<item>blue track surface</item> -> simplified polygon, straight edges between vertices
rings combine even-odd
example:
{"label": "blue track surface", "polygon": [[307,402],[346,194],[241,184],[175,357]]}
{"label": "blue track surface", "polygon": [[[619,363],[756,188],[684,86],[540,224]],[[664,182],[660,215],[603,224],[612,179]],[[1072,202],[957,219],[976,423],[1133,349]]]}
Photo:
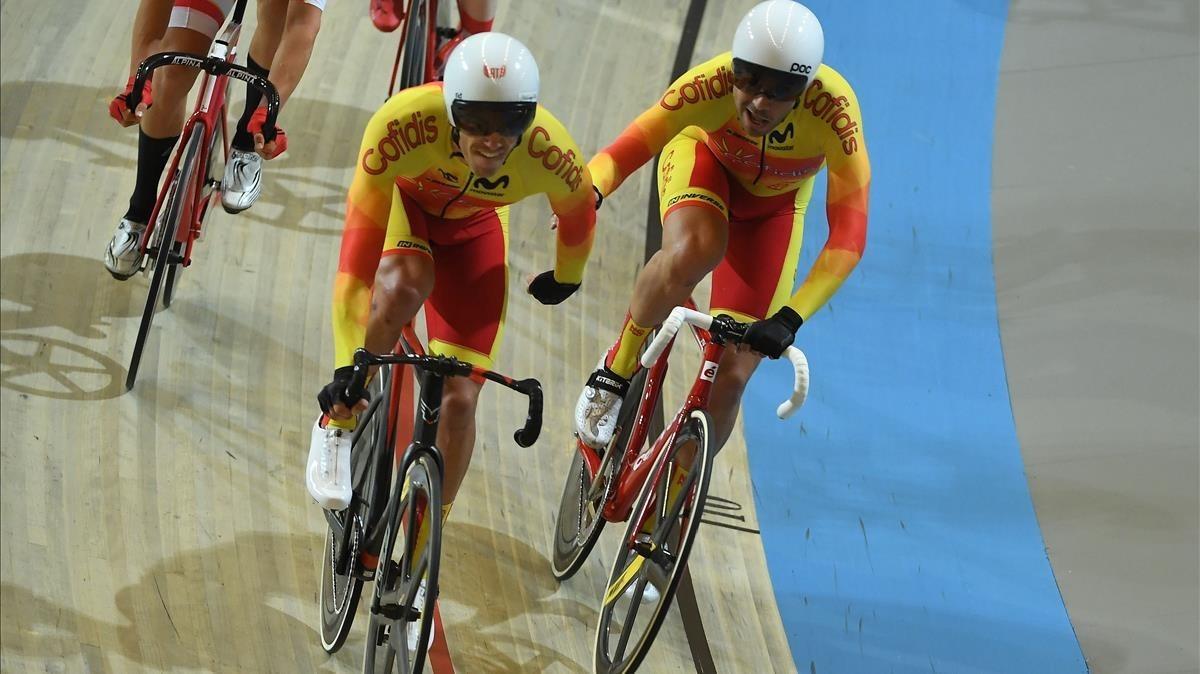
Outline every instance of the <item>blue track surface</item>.
{"label": "blue track surface", "polygon": [[[797,342],[810,356],[813,386],[809,402],[795,419],[781,424],[772,412],[791,384],[788,368],[777,363],[762,366],[745,396],[746,432],[764,544],[777,599],[797,667],[803,673],[995,672],[1009,674],[1086,672],[1086,666],[1051,571],[1030,499],[1010,408],[997,322],[991,247],[989,187],[996,87],[1007,5],[1004,0],[927,0],[919,2],[809,0],[826,29],[826,60],[848,78],[859,96],[873,169],[868,245],[864,259],[841,293],[800,331]],[[826,237],[823,177],[809,214],[802,270],[806,270]]]}

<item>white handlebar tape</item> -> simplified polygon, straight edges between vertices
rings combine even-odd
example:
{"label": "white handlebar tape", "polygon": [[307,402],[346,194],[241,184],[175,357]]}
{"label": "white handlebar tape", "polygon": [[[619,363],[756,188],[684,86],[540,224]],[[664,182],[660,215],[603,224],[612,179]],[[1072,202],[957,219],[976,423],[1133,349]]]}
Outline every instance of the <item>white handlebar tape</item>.
{"label": "white handlebar tape", "polygon": [[642,356],[641,363],[646,368],[651,368],[685,322],[707,330],[712,324],[712,317],[706,314],[680,306],[675,308],[664,322]]}
{"label": "white handlebar tape", "polygon": [[790,398],[777,407],[777,416],[781,419],[786,419],[796,411],[804,402],[807,396],[809,385],[809,368],[807,358],[801,350],[793,346],[789,346],[784,354],[791,363],[795,373],[793,392]]}

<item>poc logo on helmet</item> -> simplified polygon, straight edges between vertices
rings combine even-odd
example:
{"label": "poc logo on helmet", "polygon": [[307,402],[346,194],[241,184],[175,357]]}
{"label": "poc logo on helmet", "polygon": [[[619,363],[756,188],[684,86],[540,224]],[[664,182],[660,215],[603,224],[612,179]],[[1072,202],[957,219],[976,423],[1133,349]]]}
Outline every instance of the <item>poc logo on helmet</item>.
{"label": "poc logo on helmet", "polygon": [[482,66],[483,74],[487,79],[498,80],[504,77],[506,73],[506,66],[502,65],[497,67],[491,67],[485,64]]}
{"label": "poc logo on helmet", "polygon": [[798,63],[793,63],[790,68],[790,72],[802,74],[807,75],[812,73],[812,67],[810,66]]}

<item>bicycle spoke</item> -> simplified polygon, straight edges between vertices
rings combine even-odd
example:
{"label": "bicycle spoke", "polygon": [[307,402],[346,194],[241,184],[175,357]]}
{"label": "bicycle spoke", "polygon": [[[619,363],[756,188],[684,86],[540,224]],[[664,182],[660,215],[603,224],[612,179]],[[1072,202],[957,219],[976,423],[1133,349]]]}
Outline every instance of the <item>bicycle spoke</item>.
{"label": "bicycle spoke", "polygon": [[626,648],[635,623],[637,613],[641,603],[641,597],[647,581],[644,577],[639,576],[632,592],[628,598],[630,604],[624,621],[621,626],[621,631],[615,651],[613,661],[617,663],[623,661]]}

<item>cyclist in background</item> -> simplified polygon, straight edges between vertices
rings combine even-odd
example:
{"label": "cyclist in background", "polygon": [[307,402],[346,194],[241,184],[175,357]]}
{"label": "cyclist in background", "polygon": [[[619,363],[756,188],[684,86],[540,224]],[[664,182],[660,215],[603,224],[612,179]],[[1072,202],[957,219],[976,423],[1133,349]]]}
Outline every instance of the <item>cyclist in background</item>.
{"label": "cyclist in background", "polygon": [[[491,369],[503,330],[508,287],[509,205],[533,194],[545,193],[558,220],[555,267],[535,277],[526,290],[543,304],[562,303],[580,287],[593,240],[596,195],[577,144],[557,119],[538,104],[539,76],[534,58],[522,43],[503,33],[489,32],[466,38],[449,56],[443,81],[410,88],[397,93],[376,112],[365,131],[348,197],[339,263],[333,289],[334,370],[331,382],[317,394],[322,413],[313,427],[306,474],[308,492],[324,509],[343,510],[351,499],[350,449],[354,415],[366,408],[366,401],[346,399],[354,351],[361,346],[374,353],[391,353],[404,328],[424,305],[430,351]],[[436,442],[444,457],[443,521],[449,513],[469,465],[475,441],[475,412],[483,381],[459,377],[446,379]]]}
{"label": "cyclist in background", "polygon": [[[698,282],[713,271],[710,310],[750,324],[743,347],[726,351],[709,400],[718,450],[731,434],[743,388],[763,357],[778,358],[793,341],[796,332],[836,291],[859,261],[865,246],[870,169],[858,102],[848,81],[823,62],[823,30],[812,12],[793,0],[769,0],[753,7],[740,22],[731,49],[687,72],[588,164],[598,190],[606,198],[630,175],[661,151],[657,179],[663,228],[662,245],[638,275],[631,304],[616,342],[601,358],[577,402],[575,424],[580,439],[595,450],[605,449],[611,439],[619,410],[649,331],[690,296]],[[793,294],[804,220],[816,175],[824,166],[828,173],[827,210],[829,237],[804,282]]]}
{"label": "cyclist in background", "polygon": [[[237,0],[141,0],[134,22],[129,80],[124,91],[110,102],[109,114],[124,127],[139,125],[137,173],[129,205],[106,251],[104,263],[112,276],[122,281],[137,272],[140,259],[140,239],[157,199],[159,181],[185,122],[187,97],[198,73],[193,67],[167,66],[155,71],[153,88],[147,80],[138,110],[130,110],[126,103],[139,62],[162,50],[205,54]],[[278,91],[282,107],[297,86],[310,59],[326,0],[258,0],[258,23],[248,52],[248,69],[269,79]],[[236,127],[222,185],[222,202],[227,211],[236,213],[250,207],[261,193],[262,160],[276,157],[287,148],[287,137],[281,129],[262,129],[266,115],[259,90],[248,87],[246,105]]]}
{"label": "cyclist in background", "polygon": [[[446,57],[462,40],[471,35],[490,31],[495,17],[497,0],[457,0],[460,19],[460,25],[457,35],[439,46],[435,60],[438,65],[444,63]],[[392,32],[399,27],[404,10],[404,3],[408,0],[370,0],[370,16],[377,29],[383,32]]]}

